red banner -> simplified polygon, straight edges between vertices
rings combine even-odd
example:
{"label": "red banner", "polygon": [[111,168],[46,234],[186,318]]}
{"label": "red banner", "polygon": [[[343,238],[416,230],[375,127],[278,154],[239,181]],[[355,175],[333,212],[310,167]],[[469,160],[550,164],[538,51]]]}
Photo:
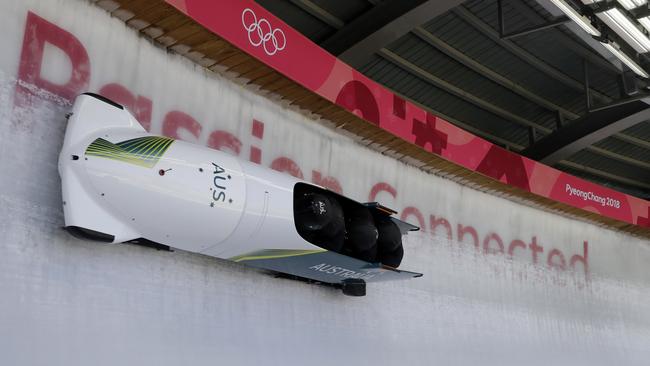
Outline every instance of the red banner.
{"label": "red banner", "polygon": [[645,227],[650,227],[650,202],[588,182],[508,151],[455,126],[441,118],[430,114],[411,103],[402,99],[333,56],[251,0],[165,0],[204,26],[252,56],[296,82],[332,102],[345,108],[398,137],[420,146],[430,152],[472,170],[532,193],[611,218]]}

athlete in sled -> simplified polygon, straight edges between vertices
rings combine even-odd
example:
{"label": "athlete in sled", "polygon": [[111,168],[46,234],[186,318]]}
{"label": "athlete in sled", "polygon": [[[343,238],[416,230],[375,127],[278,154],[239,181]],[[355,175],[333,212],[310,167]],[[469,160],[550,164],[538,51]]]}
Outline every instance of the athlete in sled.
{"label": "athlete in sled", "polygon": [[111,243],[131,242],[164,248],[171,247],[226,259],[304,279],[333,285],[341,288],[346,295],[365,296],[365,283],[417,277],[421,274],[397,270],[403,256],[402,235],[419,228],[392,217],[395,212],[376,203],[363,204],[320,187],[208,148],[147,133],[125,108],[103,97],[88,93],[77,97],[70,116],[59,161],[66,229],[76,236]]}

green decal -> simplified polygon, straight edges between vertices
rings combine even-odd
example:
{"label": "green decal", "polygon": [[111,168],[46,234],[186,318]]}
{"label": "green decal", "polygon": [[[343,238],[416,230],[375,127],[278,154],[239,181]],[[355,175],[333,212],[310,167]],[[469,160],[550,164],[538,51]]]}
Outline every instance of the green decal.
{"label": "green decal", "polygon": [[266,259],[274,259],[292,257],[327,252],[323,249],[313,250],[299,250],[277,249],[265,249],[240,255],[229,259],[236,262],[250,261]]}
{"label": "green decal", "polygon": [[147,136],[128,140],[114,144],[102,138],[98,138],[89,145],[86,151],[86,155],[101,157],[124,162],[148,168],[152,168],[157,163],[174,140],[166,137],[156,136]]}

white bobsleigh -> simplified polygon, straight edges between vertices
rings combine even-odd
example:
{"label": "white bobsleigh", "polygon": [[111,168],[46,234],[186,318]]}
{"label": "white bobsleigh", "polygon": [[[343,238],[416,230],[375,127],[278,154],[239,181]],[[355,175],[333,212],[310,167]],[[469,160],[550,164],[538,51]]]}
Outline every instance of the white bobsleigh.
{"label": "white bobsleigh", "polygon": [[175,248],[226,259],[304,279],[334,285],[350,295],[365,295],[365,282],[412,278],[422,274],[397,270],[403,256],[402,235],[418,228],[392,217],[395,212],[376,203],[363,204],[323,188],[209,148],[147,133],[125,108],[101,96],[88,93],[77,97],[70,115],[59,163],[66,230],[76,236],[111,243],[129,242],[161,248]]}

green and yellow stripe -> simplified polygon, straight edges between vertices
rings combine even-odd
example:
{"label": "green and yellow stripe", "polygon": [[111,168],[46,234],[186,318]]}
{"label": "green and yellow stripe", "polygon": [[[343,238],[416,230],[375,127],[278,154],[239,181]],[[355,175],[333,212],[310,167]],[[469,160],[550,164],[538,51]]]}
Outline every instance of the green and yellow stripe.
{"label": "green and yellow stripe", "polygon": [[300,250],[278,249],[266,249],[248,253],[241,255],[229,258],[231,261],[239,262],[257,260],[274,259],[292,257],[327,252],[323,249],[313,250]]}
{"label": "green and yellow stripe", "polygon": [[100,157],[124,162],[148,168],[152,168],[157,163],[174,140],[166,137],[158,136],[147,136],[128,140],[114,144],[102,138],[98,138],[89,145],[86,151],[86,155]]}

